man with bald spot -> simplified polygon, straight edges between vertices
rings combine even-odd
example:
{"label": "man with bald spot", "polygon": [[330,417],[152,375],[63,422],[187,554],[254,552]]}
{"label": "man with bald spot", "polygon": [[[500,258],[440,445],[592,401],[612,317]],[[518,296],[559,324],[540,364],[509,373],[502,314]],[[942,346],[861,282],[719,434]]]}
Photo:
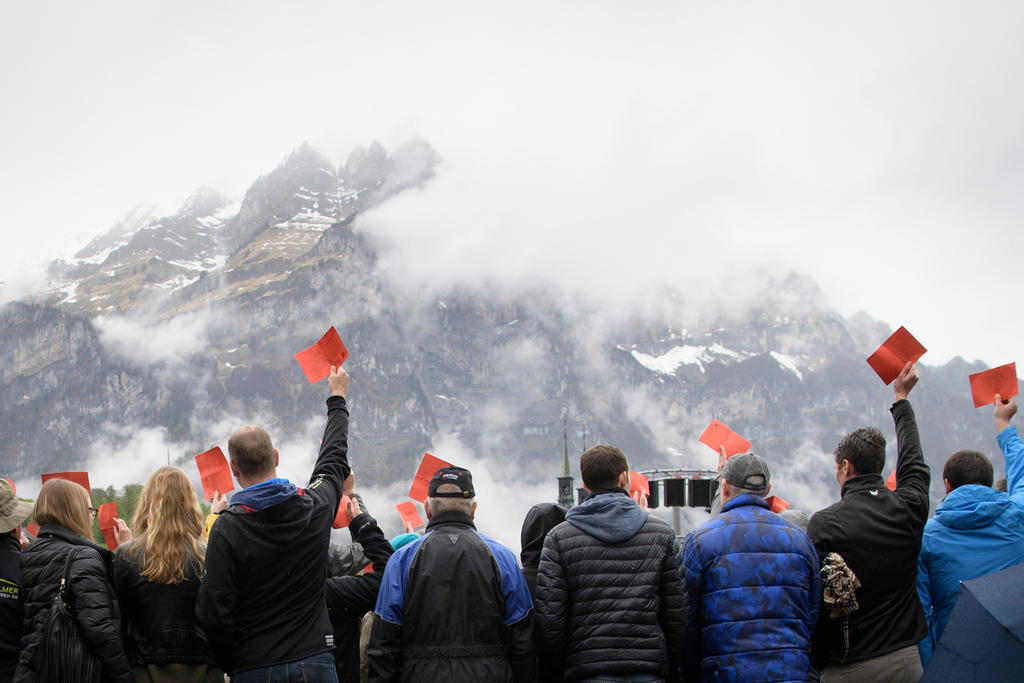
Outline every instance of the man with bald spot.
{"label": "man with bald spot", "polygon": [[228,440],[230,468],[240,487],[210,530],[204,574],[195,612],[205,631],[218,664],[230,673],[233,683],[250,681],[336,683],[337,676],[332,653],[334,640],[325,600],[326,569],[331,528],[350,468],[347,458],[348,413],[346,403],[349,375],[341,368],[332,368],[328,379],[331,395],[327,400],[328,418],[318,459],[305,489],[276,476],[280,457],[265,429],[250,425],[238,429]]}

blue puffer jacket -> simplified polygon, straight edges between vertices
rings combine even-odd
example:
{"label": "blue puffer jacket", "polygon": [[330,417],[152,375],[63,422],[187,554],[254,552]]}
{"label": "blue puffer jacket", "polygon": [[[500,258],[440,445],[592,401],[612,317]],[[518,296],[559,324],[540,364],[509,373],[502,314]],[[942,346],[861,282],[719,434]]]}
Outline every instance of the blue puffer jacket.
{"label": "blue puffer jacket", "polygon": [[682,553],[687,588],[690,594],[691,613],[684,670],[688,681],[809,681],[810,641],[818,617],[820,598],[820,582],[818,556],[806,533],[769,510],[764,498],[744,493],[725,504],[721,513],[691,533],[686,539]]}
{"label": "blue puffer jacket", "polygon": [[919,644],[922,663],[927,665],[946,624],[958,594],[960,581],[976,578],[1024,562],[1024,446],[1014,426],[1003,430],[997,437],[1004,456],[1008,492],[1001,492],[991,488],[975,484],[960,486],[949,493],[936,509],[935,516],[926,523],[918,564],[917,590],[928,623],[928,635]]}

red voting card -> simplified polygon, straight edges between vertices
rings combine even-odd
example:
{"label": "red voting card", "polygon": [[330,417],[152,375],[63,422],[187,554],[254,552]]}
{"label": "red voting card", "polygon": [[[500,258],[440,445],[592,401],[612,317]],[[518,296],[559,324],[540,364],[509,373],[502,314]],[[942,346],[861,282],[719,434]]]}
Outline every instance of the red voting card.
{"label": "red voting card", "polygon": [[780,513],[790,507],[789,503],[777,496],[773,496],[766,497],[765,501],[769,504],[771,512]]}
{"label": "red voting card", "polygon": [[649,480],[646,476],[637,472],[630,471],[630,493],[631,497],[635,497],[635,493],[639,492],[646,496],[650,496]]}
{"label": "red voting card", "polygon": [[979,373],[969,375],[970,384],[975,408],[994,403],[994,397],[997,392],[1004,401],[1018,394],[1018,382],[1014,362]]}
{"label": "red voting card", "polygon": [[234,489],[229,466],[222,451],[218,446],[195,456],[195,460],[200,473],[204,496],[206,500],[212,501],[215,491],[223,494]]}
{"label": "red voting card", "polygon": [[16,495],[16,488],[14,482],[9,477],[7,480],[11,487],[12,491],[13,494]]}
{"label": "red voting card", "polygon": [[402,519],[403,527],[407,532],[424,525],[425,523],[418,512],[414,502],[407,501],[402,503],[393,505]]}
{"label": "red voting card", "polygon": [[415,475],[413,483],[408,493],[409,497],[422,503],[425,503],[427,496],[429,483],[435,472],[441,468],[451,466],[451,464],[436,457],[426,452]]}
{"label": "red voting card", "polygon": [[310,383],[316,383],[329,376],[331,366],[341,366],[349,356],[349,354],[333,325],[316,344],[294,355]]}
{"label": "red voting card", "polygon": [[64,479],[80,485],[91,493],[88,472],[59,472],[57,473],[47,473],[41,475],[42,483],[44,484],[51,479]]}
{"label": "red voting card", "polygon": [[894,469],[885,482],[886,487],[893,491],[895,491],[897,487],[897,471]]}
{"label": "red voting card", "polygon": [[348,505],[351,499],[348,495],[343,495],[340,501],[334,521],[332,524],[332,528],[336,529],[347,528],[351,520],[348,511]]}
{"label": "red voting card", "polygon": [[37,538],[39,531],[39,526],[33,518],[26,526],[26,530],[33,538]]}
{"label": "red voting card", "polygon": [[114,532],[114,523],[113,518],[117,516],[117,505],[115,501],[100,505],[97,513],[99,528],[109,550],[115,550],[118,546]]}
{"label": "red voting card", "polygon": [[718,452],[721,446],[725,447],[727,457],[748,451],[751,446],[749,442],[722,423],[713,419],[698,440]]}
{"label": "red voting card", "polygon": [[916,362],[925,354],[926,350],[902,325],[871,356],[867,358],[867,362],[883,381],[888,386],[899,374],[907,362]]}

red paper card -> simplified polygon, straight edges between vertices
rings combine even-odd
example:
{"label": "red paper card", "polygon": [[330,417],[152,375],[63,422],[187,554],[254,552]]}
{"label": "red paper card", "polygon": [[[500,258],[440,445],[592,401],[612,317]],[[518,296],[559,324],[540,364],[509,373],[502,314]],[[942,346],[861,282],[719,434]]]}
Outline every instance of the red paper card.
{"label": "red paper card", "polygon": [[80,485],[88,491],[91,496],[91,491],[88,474],[87,472],[58,472],[56,473],[47,473],[41,475],[42,483],[44,484],[51,479],[64,479]]}
{"label": "red paper card", "polygon": [[721,446],[725,447],[727,457],[749,451],[752,444],[717,420],[713,419],[698,440],[717,452]]}
{"label": "red paper card", "polygon": [[394,505],[402,520],[404,528],[409,531],[424,525],[425,523],[419,514],[414,502],[407,501],[402,503]]}
{"label": "red paper card", "polygon": [[899,374],[907,362],[915,363],[925,354],[926,350],[902,325],[872,355],[867,358],[867,362],[883,381],[888,386]]}
{"label": "red paper card", "polygon": [[891,490],[895,491],[897,487],[897,471],[894,469],[885,482],[885,486]]}
{"label": "red paper card", "polygon": [[348,352],[333,325],[316,344],[294,355],[310,383],[316,383],[329,376],[331,366],[341,366],[349,356]]}
{"label": "red paper card", "polygon": [[1014,362],[982,372],[970,375],[969,379],[975,407],[993,404],[995,394],[999,394],[1002,400],[1006,400],[1018,394],[1018,381]]}
{"label": "red paper card", "polygon": [[332,528],[336,529],[347,528],[351,520],[348,511],[348,505],[351,499],[348,495],[343,495],[340,501],[332,527]]}
{"label": "red paper card", "polygon": [[777,496],[773,496],[766,497],[765,501],[769,504],[771,512],[780,513],[790,507],[789,503]]}
{"label": "red paper card", "polygon": [[222,451],[218,446],[195,456],[195,460],[200,473],[204,496],[206,500],[213,501],[214,491],[223,494],[234,489],[229,465]]}
{"label": "red paper card", "polygon": [[14,482],[9,477],[7,480],[11,487],[12,491],[13,494],[16,495],[16,488]]}
{"label": "red paper card", "polygon": [[34,519],[30,520],[26,527],[26,531],[34,538],[38,538],[39,528],[38,522],[37,524]]}
{"label": "red paper card", "polygon": [[629,472],[630,480],[630,495],[633,496],[636,492],[640,492],[649,497],[650,495],[649,481],[647,477],[640,473],[631,471]]}
{"label": "red paper card", "polygon": [[118,546],[114,532],[114,523],[113,519],[117,514],[117,505],[115,500],[101,505],[97,513],[99,528],[103,536],[109,550],[115,550]]}
{"label": "red paper card", "polygon": [[436,457],[426,452],[415,475],[413,483],[408,493],[409,497],[422,503],[426,502],[429,483],[435,472],[440,468],[451,466],[451,464]]}

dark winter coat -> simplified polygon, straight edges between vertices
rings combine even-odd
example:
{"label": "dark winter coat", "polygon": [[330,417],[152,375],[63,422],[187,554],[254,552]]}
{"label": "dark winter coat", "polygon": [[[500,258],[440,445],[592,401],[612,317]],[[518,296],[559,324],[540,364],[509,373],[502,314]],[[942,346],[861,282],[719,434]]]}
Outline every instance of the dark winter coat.
{"label": "dark winter coat", "polygon": [[69,570],[69,588],[71,603],[89,649],[101,662],[103,680],[121,683],[133,683],[134,679],[121,641],[119,610],[111,583],[111,552],[69,530],[57,525],[45,525],[39,530],[38,539],[26,548],[22,556],[22,563],[25,618],[25,634],[22,639],[22,649],[15,680],[20,683],[35,681],[35,657],[44,632],[53,597],[57,594],[67,554],[75,547],[84,547],[71,563]]}
{"label": "dark winter coat", "polygon": [[565,653],[565,679],[574,680],[608,674],[649,674],[678,681],[681,653],[687,625],[688,603],[680,575],[680,549],[671,526],[640,508],[623,489],[596,489],[590,499],[568,511],[566,519],[546,536],[539,568],[536,607],[543,639],[553,651]]}
{"label": "dark winter coat", "polygon": [[929,508],[930,471],[923,457],[913,409],[907,400],[899,400],[891,408],[896,430],[898,457],[896,491],[889,491],[880,474],[857,475],[847,480],[842,488],[840,501],[814,514],[808,524],[808,533],[821,559],[833,551],[842,556],[862,586],[856,592],[859,608],[848,616],[848,631],[844,634],[844,619],[830,619],[823,609],[814,638],[814,656],[820,669],[827,663],[852,663],[881,656],[918,643],[927,633],[925,619],[916,589],[917,561]]}
{"label": "dark winter coat", "polygon": [[195,617],[195,606],[201,580],[201,567],[196,559],[186,562],[184,580],[177,584],[164,584],[153,582],[142,576],[141,558],[136,542],[132,541],[119,547],[114,556],[113,571],[114,585],[120,605],[125,646],[130,662],[135,666],[175,663],[194,664],[214,664],[213,656],[205,636]]}
{"label": "dark winter coat", "polygon": [[445,511],[431,517],[423,536],[398,550],[388,562],[377,601],[369,651],[369,680],[373,682],[434,683],[474,683],[481,681],[500,683],[532,683],[536,680],[532,602],[514,554],[499,543],[477,532],[470,516],[458,511]]}
{"label": "dark winter coat", "polygon": [[0,536],[0,683],[7,683],[12,680],[19,656],[20,642],[23,632],[23,607],[21,591],[21,563],[22,549],[18,540],[8,533]]}
{"label": "dark winter coat", "polygon": [[[536,599],[537,574],[544,542],[547,533],[565,520],[565,510],[560,506],[550,503],[541,503],[533,506],[526,515],[521,532],[521,557],[523,574],[532,597]],[[563,653],[552,651],[544,646],[541,628],[534,628],[538,658],[537,662],[538,674],[538,683],[559,683],[563,680],[564,662]]]}

